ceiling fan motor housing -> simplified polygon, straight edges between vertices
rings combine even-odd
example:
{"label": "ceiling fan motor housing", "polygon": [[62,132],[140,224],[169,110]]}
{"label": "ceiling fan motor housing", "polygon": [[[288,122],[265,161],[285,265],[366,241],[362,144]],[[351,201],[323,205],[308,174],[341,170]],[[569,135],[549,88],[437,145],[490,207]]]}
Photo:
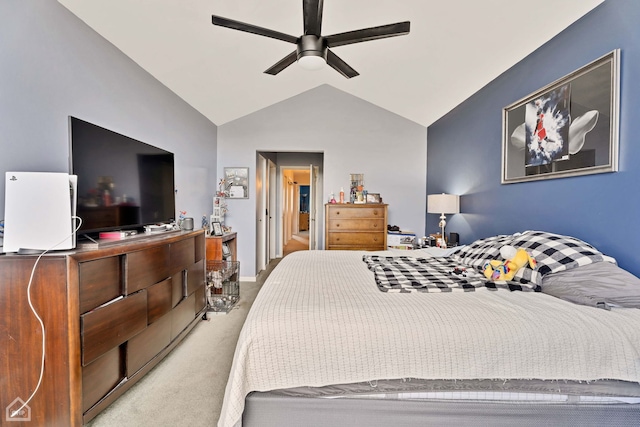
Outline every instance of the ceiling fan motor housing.
{"label": "ceiling fan motor housing", "polygon": [[319,37],[315,35],[302,35],[299,42],[297,44],[297,60],[305,56],[315,56],[322,57],[326,62],[327,58],[327,47],[325,41],[323,37]]}

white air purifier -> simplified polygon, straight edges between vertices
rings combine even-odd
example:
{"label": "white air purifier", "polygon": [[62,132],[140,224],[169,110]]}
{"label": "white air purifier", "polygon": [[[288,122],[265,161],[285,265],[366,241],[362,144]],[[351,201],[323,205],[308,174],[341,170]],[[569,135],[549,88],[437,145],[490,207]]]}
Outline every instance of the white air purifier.
{"label": "white air purifier", "polygon": [[5,204],[3,252],[8,253],[12,252],[27,253],[48,250],[59,250],[72,249],[76,247],[75,225],[73,217],[76,213],[76,202],[77,176],[64,173],[26,172],[6,172],[5,187]]}

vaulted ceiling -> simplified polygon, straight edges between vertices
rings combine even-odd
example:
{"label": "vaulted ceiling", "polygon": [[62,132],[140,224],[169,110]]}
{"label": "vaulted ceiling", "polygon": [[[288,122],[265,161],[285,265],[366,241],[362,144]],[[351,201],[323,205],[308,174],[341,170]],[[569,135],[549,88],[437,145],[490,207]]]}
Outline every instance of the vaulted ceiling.
{"label": "vaulted ceiling", "polygon": [[412,21],[409,35],[338,47],[332,50],[361,75],[348,80],[328,66],[312,72],[293,64],[274,77],[263,72],[295,49],[294,45],[278,40],[212,25],[210,15],[217,15],[271,29],[297,37],[303,33],[302,0],[57,0],[157,79],[218,126],[323,84],[328,84],[422,125],[427,126],[598,5],[604,0],[354,0],[324,0],[322,34],[326,35],[403,21]]}

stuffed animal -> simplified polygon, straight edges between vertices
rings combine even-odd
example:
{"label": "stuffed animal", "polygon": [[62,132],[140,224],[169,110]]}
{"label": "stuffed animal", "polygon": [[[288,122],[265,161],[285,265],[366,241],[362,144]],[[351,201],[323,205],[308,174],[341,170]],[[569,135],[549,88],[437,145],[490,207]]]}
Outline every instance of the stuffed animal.
{"label": "stuffed animal", "polygon": [[532,269],[536,268],[537,264],[534,258],[530,256],[526,250],[522,249],[517,249],[512,246],[507,245],[502,247],[500,251],[501,255],[507,261],[494,260],[487,262],[484,266],[484,274],[486,278],[495,281],[507,281],[512,280],[518,270],[528,264]]}

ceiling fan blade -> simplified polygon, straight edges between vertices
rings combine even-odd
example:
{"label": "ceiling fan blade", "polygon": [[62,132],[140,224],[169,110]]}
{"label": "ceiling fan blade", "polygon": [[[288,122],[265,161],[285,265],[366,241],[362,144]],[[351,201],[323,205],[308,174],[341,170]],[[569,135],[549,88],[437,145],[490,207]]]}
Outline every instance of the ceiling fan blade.
{"label": "ceiling fan blade", "polygon": [[290,65],[297,61],[297,51],[293,51],[292,53],[288,55],[268,69],[264,73],[272,75],[276,75]]}
{"label": "ceiling fan blade", "polygon": [[360,74],[356,71],[340,58],[336,55],[330,50],[327,50],[327,64],[329,65],[345,77],[347,78],[351,78],[359,75]]}
{"label": "ceiling fan blade", "polygon": [[397,36],[405,35],[409,33],[410,29],[410,22],[408,21],[375,27],[336,34],[324,37],[328,47],[334,47],[356,43],[373,40]]}
{"label": "ceiling fan blade", "polygon": [[276,31],[241,22],[218,16],[212,15],[212,24],[237,30],[255,34],[272,38],[292,43],[297,43],[297,37],[286,34]]}
{"label": "ceiling fan blade", "polygon": [[321,36],[322,17],[323,7],[323,0],[303,0],[303,8],[304,30],[304,35],[315,35],[319,37]]}

